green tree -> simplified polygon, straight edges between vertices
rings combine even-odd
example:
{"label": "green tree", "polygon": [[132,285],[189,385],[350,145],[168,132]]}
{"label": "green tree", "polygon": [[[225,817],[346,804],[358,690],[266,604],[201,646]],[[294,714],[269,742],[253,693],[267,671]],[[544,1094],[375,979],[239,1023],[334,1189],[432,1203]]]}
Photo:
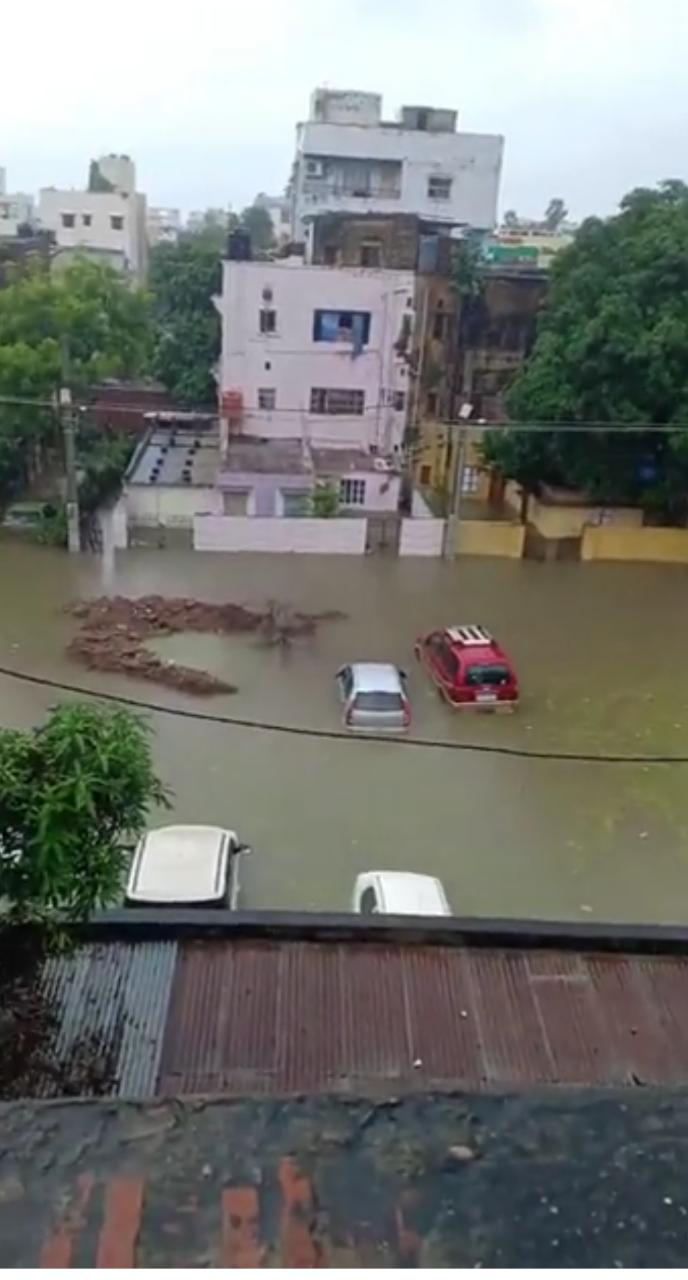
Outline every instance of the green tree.
{"label": "green tree", "polygon": [[150,327],[148,295],[130,287],[121,275],[108,266],[79,259],[58,274],[49,274],[38,268],[22,276],[0,292],[0,506],[20,492],[40,463],[41,451],[57,445],[54,412],[40,404],[21,404],[21,400],[52,401],[61,383],[63,353],[69,352],[69,379],[77,392],[105,375],[125,377],[145,370],[149,360]]}
{"label": "green tree", "polygon": [[221,291],[221,260],[226,232],[210,227],[199,232],[183,234],[177,244],[160,244],[151,252],[150,285],[153,294],[154,340],[155,346],[153,364],[155,372],[174,396],[185,405],[208,405],[217,399],[217,390],[212,370],[220,356],[221,321],[212,298]]}
{"label": "green tree", "polygon": [[274,247],[275,241],[272,221],[267,210],[261,206],[255,204],[244,209],[240,216],[240,226],[250,234],[252,249],[255,254],[266,253]]}
{"label": "green tree", "polygon": [[154,772],[146,728],[138,717],[123,709],[112,710],[88,704],[73,703],[56,707],[43,726],[32,732],[6,729],[0,731],[0,894],[8,901],[12,918],[49,920],[84,919],[94,910],[118,901],[128,858],[122,844],[142,831],[151,805],[168,805],[167,793]]}
{"label": "green tree", "polygon": [[[494,434],[485,443],[484,458],[508,477],[527,472],[532,490],[544,481],[579,488],[598,500],[639,503],[668,521],[683,521],[688,513],[688,187],[681,182],[669,181],[652,190],[637,189],[622,200],[619,214],[606,220],[591,218],[583,224],[572,245],[558,254],[552,266],[549,300],[532,354],[512,384],[507,405],[513,418],[524,424],[541,424],[541,432]],[[585,433],[550,431],[543,424],[594,424],[594,429]],[[636,428],[633,432],[606,430],[608,423]]]}
{"label": "green tree", "polygon": [[332,518],[338,514],[339,506],[339,496],[337,488],[331,483],[323,481],[319,481],[312,492],[310,501],[312,515],[318,518]]}
{"label": "green tree", "polygon": [[567,217],[568,211],[562,198],[553,196],[550,200],[545,211],[543,222],[543,228],[551,232],[556,232]]}

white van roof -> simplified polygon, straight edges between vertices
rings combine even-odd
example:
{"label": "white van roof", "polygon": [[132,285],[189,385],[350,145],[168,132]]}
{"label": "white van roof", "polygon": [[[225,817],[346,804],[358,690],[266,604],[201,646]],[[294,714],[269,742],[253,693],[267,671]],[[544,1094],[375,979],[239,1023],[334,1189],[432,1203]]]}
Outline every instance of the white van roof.
{"label": "white van roof", "polygon": [[139,842],[132,862],[126,896],[131,901],[156,904],[208,902],[220,899],[224,895],[228,874],[228,864],[231,848],[237,843],[235,833],[218,827],[202,825],[169,825],[146,833]]}
{"label": "white van roof", "polygon": [[384,871],[372,871],[367,874],[368,878],[374,878],[379,899],[385,912],[391,914],[434,915],[450,915],[451,912],[444,888],[440,880],[430,875],[410,872]]}

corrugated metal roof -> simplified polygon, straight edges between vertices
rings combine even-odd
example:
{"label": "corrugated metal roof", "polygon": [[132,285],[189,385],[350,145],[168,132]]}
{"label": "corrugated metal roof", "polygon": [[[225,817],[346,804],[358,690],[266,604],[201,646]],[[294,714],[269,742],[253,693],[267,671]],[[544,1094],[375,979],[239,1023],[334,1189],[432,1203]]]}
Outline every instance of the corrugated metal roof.
{"label": "corrugated metal roof", "polygon": [[678,957],[595,955],[361,943],[256,943],[244,941],[187,944],[182,946],[160,1066],[160,1093],[354,1090],[377,1084],[402,1089],[429,1086],[487,1088],[547,1084],[626,1084],[688,1081],[688,1030],[683,1017],[688,998],[688,960]]}
{"label": "corrugated metal roof", "polygon": [[349,939],[319,942],[209,938],[184,941],[92,942],[46,962],[40,982],[49,1040],[27,1072],[25,1088],[42,1096],[104,1094],[141,1099],[159,1094],[408,1091],[423,1088],[506,1089],[539,1085],[688,1084],[688,956],[581,952],[513,947],[490,948]]}
{"label": "corrugated metal roof", "polygon": [[148,1098],[154,1093],[170,991],[176,963],[177,943],[176,942],[88,944],[67,955],[54,957],[45,964],[41,986],[43,995],[55,1016],[57,1029],[50,1054],[60,1069],[57,1078],[47,1072],[41,1092],[45,1095],[64,1093],[66,1081],[70,1092],[115,1094],[127,1098]]}

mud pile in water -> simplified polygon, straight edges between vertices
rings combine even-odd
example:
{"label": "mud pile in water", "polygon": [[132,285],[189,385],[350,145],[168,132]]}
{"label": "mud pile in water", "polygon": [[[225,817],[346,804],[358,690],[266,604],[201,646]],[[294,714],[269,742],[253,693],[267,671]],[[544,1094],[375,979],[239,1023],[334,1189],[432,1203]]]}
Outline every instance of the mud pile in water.
{"label": "mud pile in water", "polygon": [[292,610],[289,606],[270,601],[264,609],[250,609],[232,602],[215,604],[186,597],[170,598],[152,595],[133,599],[121,596],[82,600],[68,607],[68,612],[80,621],[79,630],[68,646],[69,655],[91,670],[122,673],[199,695],[236,692],[236,687],[207,672],[160,658],[145,646],[154,637],[185,632],[232,634],[253,632],[265,645],[289,645],[295,637],[313,635],[319,622],[333,620],[343,616],[336,611],[310,614]]}

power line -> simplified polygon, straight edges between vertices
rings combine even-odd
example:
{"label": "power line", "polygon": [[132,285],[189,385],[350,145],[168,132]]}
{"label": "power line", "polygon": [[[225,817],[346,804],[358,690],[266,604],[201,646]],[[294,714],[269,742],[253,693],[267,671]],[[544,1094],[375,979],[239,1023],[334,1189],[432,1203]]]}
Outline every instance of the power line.
{"label": "power line", "polygon": [[[344,731],[315,728],[176,708],[92,689],[0,666],[0,676],[41,687],[126,706],[156,714],[233,727],[318,740],[343,741],[352,744],[356,736]],[[574,752],[548,751],[497,744],[468,743],[427,738],[390,737],[386,735],[367,733],[366,740],[382,743],[391,748],[428,749],[511,757],[520,759],[578,763],[646,766],[657,765],[688,765],[688,755],[627,755],[611,753],[594,754]]]}
{"label": "power line", "polygon": [[[507,421],[492,422],[459,418],[433,419],[436,427],[461,427],[478,432],[525,432],[540,433],[549,432],[564,433],[599,432],[629,434],[644,433],[669,434],[688,429],[688,422],[670,423],[627,423],[621,420],[607,421],[591,419],[578,422],[556,421],[533,423],[522,423]],[[167,408],[151,409],[149,404],[100,401],[75,402],[75,409],[85,412],[145,414],[153,421],[157,415],[174,416],[176,410]],[[244,412],[253,413],[299,414],[309,417],[359,417],[385,409],[400,412],[385,402],[364,406],[363,414],[334,414],[312,413],[306,406],[277,406],[275,410],[267,411],[256,405],[243,405]],[[48,399],[0,395],[0,405],[38,407],[56,410],[55,401]],[[181,426],[193,424],[184,424],[185,415],[199,414],[205,417],[217,416],[208,406],[179,410]]]}
{"label": "power line", "polygon": [[[662,424],[628,424],[621,422],[538,423],[480,422],[461,419],[437,419],[432,425],[444,428],[462,428],[479,433],[508,434],[581,434],[636,435],[641,434],[672,435],[680,431],[688,431],[688,423]],[[311,413],[308,408],[292,406],[266,411],[257,406],[244,406],[246,413],[295,415],[308,418],[361,418],[386,409],[396,412],[391,405],[380,403],[364,407],[363,413],[327,414]],[[154,428],[156,411],[145,405],[100,403],[75,403],[75,411],[85,413],[149,415]],[[33,407],[55,410],[54,402],[46,400],[0,396],[0,406]],[[201,414],[205,417],[216,416],[206,410],[182,410],[178,427],[193,430],[193,423],[184,421],[184,414]],[[160,414],[173,417],[175,410],[161,409]]]}

